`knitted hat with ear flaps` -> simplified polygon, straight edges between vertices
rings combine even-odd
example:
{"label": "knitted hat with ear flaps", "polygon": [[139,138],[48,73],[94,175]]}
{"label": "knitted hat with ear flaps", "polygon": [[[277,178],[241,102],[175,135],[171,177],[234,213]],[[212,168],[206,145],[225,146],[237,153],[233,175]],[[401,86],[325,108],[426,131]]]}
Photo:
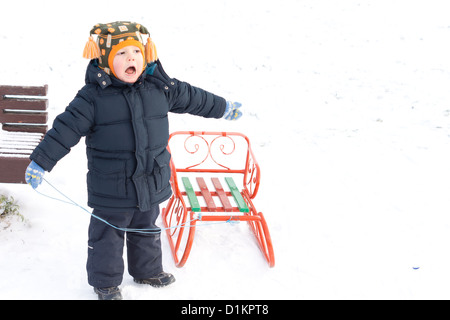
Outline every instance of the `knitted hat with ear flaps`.
{"label": "knitted hat with ear flaps", "polygon": [[[140,24],[134,22],[120,21],[104,24],[98,24],[93,27],[90,32],[91,36],[86,44],[83,54],[83,57],[89,59],[99,59],[99,67],[103,69],[106,73],[110,74],[111,70],[114,75],[113,62],[115,54],[121,49],[126,46],[137,46],[142,52],[144,61],[148,63],[154,62],[158,59],[155,45],[151,39],[148,30]],[[143,44],[143,34],[148,36],[147,42],[144,48]],[[97,41],[94,41],[93,36],[97,35]],[[147,64],[144,63],[144,70]]]}

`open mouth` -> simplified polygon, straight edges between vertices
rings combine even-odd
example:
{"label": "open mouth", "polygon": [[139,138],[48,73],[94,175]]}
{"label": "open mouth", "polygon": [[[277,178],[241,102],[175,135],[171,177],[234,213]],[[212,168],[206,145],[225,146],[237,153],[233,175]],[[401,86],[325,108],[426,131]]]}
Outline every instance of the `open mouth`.
{"label": "open mouth", "polygon": [[126,74],[131,75],[135,74],[136,72],[136,68],[133,66],[129,67],[125,70],[125,72]]}

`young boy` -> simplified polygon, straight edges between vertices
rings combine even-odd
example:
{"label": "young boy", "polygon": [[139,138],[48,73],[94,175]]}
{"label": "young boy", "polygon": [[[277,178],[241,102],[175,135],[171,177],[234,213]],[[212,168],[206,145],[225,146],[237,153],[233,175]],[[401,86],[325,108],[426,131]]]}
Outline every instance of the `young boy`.
{"label": "young boy", "polygon": [[[168,112],[187,113],[208,118],[223,118],[233,121],[242,115],[238,109],[241,104],[229,102],[220,97],[168,76],[164,71],[156,55],[156,50],[145,27],[136,23],[120,21],[93,26],[91,36],[84,50],[84,57],[90,59],[86,74],[86,83],[63,113],[57,116],[52,128],[30,156],[31,162],[26,172],[26,180],[34,189],[40,184],[45,171],[50,172],[59,160],[65,156],[81,137],[86,136],[88,167],[87,181],[88,193],[88,205],[93,208],[93,214],[120,228],[153,229],[155,233],[126,232],[128,271],[137,283],[160,287],[167,286],[175,281],[173,275],[164,272],[162,266],[160,234],[155,222],[159,214],[159,204],[171,197],[170,176],[170,155],[166,148],[169,135]],[[101,299],[122,299],[119,287],[124,273],[123,250],[125,232],[115,229],[92,216],[89,227],[88,254],[87,264],[88,282]],[[147,45],[143,45],[143,35],[148,36]],[[67,174],[77,174],[75,169]],[[94,43],[93,35],[98,37]]]}

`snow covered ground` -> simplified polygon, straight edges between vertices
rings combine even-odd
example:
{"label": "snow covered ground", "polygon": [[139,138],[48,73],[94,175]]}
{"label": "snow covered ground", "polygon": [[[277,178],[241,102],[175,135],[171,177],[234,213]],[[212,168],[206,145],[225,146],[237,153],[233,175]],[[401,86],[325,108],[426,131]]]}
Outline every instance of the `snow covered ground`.
{"label": "snow covered ground", "polygon": [[[96,23],[123,20],[139,21],[150,29],[167,74],[243,104],[244,117],[236,123],[176,115],[171,116],[171,131],[191,130],[239,131],[249,135],[262,171],[262,185],[254,204],[266,217],[275,247],[276,267],[268,268],[245,224],[233,225],[228,224],[198,228],[192,253],[185,267],[180,269],[174,266],[167,241],[163,236],[164,266],[178,278],[174,285],[160,290],[135,284],[126,273],[122,287],[124,299],[450,299],[449,247],[450,241],[450,45],[450,25],[446,1],[359,0],[248,0],[134,1],[129,8],[115,0],[96,8],[91,1],[78,1],[71,7],[60,1],[21,1],[2,4],[0,36],[0,84],[34,85],[49,84],[49,122],[66,107],[83,83],[87,62],[81,55],[91,27]],[[87,230],[90,215],[78,208],[43,197],[25,185],[0,184],[0,193],[16,197],[27,223],[16,221],[8,228],[0,227],[0,299],[97,299],[86,280]],[[84,143],[80,142],[46,178],[83,206],[86,202],[85,179],[86,165]],[[39,190],[50,195],[59,196],[44,184]]]}

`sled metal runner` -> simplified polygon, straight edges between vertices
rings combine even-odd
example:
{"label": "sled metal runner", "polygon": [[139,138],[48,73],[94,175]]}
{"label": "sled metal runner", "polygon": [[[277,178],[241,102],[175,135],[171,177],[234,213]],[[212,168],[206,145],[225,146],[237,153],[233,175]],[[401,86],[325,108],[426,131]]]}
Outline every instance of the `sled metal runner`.
{"label": "sled metal runner", "polygon": [[262,212],[257,211],[252,201],[256,197],[260,183],[260,169],[251,148],[249,139],[241,133],[229,132],[206,132],[180,131],[170,134],[168,150],[173,155],[170,162],[171,170],[171,183],[173,194],[162,211],[162,216],[174,260],[177,267],[184,266],[190,254],[194,239],[197,223],[208,222],[231,222],[246,221],[263,255],[269,266],[273,267],[275,263],[273,247],[268,227]]}

